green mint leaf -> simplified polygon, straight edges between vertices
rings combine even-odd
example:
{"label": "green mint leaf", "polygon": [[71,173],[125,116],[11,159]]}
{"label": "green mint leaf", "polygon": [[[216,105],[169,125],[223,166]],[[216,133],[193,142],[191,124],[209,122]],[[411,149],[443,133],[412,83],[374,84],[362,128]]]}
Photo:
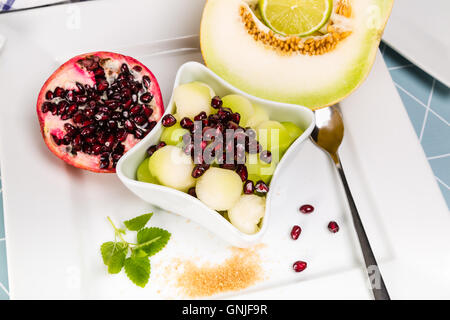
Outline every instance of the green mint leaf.
{"label": "green mint leaf", "polygon": [[164,248],[172,235],[166,230],[154,227],[150,228],[145,228],[140,230],[137,234],[137,240],[139,249],[144,251],[148,256],[152,256]]}
{"label": "green mint leaf", "polygon": [[127,228],[132,231],[138,231],[143,228],[144,228],[150,219],[152,217],[153,213],[148,213],[126,221],[124,223]]}
{"label": "green mint leaf", "polygon": [[150,260],[146,257],[140,258],[131,256],[125,260],[124,267],[125,265],[125,271],[129,279],[135,284],[143,288],[148,282],[150,275]]}
{"label": "green mint leaf", "polygon": [[126,254],[128,250],[128,245],[124,243],[120,242],[104,242],[101,247],[101,252],[104,264],[108,266],[108,272],[112,274],[119,273],[124,265]]}

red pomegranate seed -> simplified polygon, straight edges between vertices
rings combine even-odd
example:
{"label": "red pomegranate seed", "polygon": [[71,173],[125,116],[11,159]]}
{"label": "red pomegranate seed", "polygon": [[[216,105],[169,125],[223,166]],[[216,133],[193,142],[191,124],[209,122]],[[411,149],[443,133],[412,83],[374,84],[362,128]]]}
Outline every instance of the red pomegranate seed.
{"label": "red pomegranate seed", "polygon": [[195,121],[200,121],[206,119],[207,119],[207,115],[206,112],[203,111],[201,112],[197,115],[194,118]]}
{"label": "red pomegranate seed", "polygon": [[293,268],[295,272],[300,272],[306,269],[307,265],[307,263],[303,261],[297,261],[293,264]]}
{"label": "red pomegranate seed", "polygon": [[49,100],[53,99],[53,92],[49,90],[50,91],[47,91],[45,96],[47,100]]}
{"label": "red pomegranate seed", "polygon": [[269,187],[261,180],[259,180],[255,185],[255,189],[256,193],[262,196],[268,193],[269,189]]}
{"label": "red pomegranate seed", "polygon": [[222,105],[222,101],[219,96],[216,96],[212,98],[211,102],[211,106],[216,109],[220,108]]}
{"label": "red pomegranate seed", "polygon": [[302,230],[300,226],[296,225],[294,225],[291,231],[291,237],[293,240],[297,240],[300,235]]}
{"label": "red pomegranate seed", "polygon": [[196,165],[193,170],[191,175],[192,175],[193,178],[198,178],[204,174],[209,167],[209,165],[198,164],[200,165]]}
{"label": "red pomegranate seed", "polygon": [[264,163],[270,164],[272,161],[272,155],[270,151],[266,150],[260,153],[260,157],[261,161],[266,162]]}
{"label": "red pomegranate seed", "polygon": [[244,183],[243,190],[244,194],[253,194],[254,190],[254,185],[253,181],[249,180],[248,180]]}
{"label": "red pomegranate seed", "polygon": [[312,205],[306,204],[304,205],[302,205],[299,209],[300,212],[304,214],[308,214],[313,212],[314,211],[314,207]]}
{"label": "red pomegranate seed", "polygon": [[194,197],[197,197],[195,189],[195,187],[191,187],[188,191],[188,194]]}
{"label": "red pomegranate seed", "polygon": [[328,230],[333,233],[337,233],[339,230],[340,229],[338,223],[334,221],[330,221],[328,225]]}
{"label": "red pomegranate seed", "polygon": [[157,150],[157,146],[155,145],[153,145],[149,147],[146,152],[147,152],[147,154],[149,157],[153,155],[153,153]]}
{"label": "red pomegranate seed", "polygon": [[244,165],[238,165],[236,172],[237,172],[243,182],[245,182],[247,180],[248,176],[248,171],[246,166]]}
{"label": "red pomegranate seed", "polygon": [[161,142],[157,145],[157,149],[159,149],[167,145],[166,144],[166,143],[162,141],[163,142]]}
{"label": "red pomegranate seed", "polygon": [[166,114],[162,119],[162,125],[165,127],[170,127],[176,124],[177,120],[176,119],[173,115],[169,114]]}
{"label": "red pomegranate seed", "polygon": [[192,120],[186,117],[182,118],[180,122],[180,126],[185,129],[189,129],[189,131],[192,127],[193,129],[194,124]]}

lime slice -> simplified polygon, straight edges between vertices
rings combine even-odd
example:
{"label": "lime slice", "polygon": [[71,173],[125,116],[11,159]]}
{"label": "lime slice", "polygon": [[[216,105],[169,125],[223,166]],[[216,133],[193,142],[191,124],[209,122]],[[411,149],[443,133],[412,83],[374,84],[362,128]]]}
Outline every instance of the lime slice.
{"label": "lime slice", "polygon": [[333,0],[260,0],[259,5],[261,14],[265,22],[273,31],[286,36],[290,35],[305,36],[313,33],[321,28],[328,20],[331,14],[333,5]]}

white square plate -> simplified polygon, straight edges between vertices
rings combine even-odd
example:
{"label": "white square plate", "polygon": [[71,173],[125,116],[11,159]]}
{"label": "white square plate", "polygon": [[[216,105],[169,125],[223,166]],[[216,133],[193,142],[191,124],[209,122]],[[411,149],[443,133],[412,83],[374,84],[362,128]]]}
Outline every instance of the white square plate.
{"label": "white square plate", "polygon": [[[143,1],[107,0],[0,15],[0,33],[8,38],[0,57],[0,86],[2,101],[0,109],[0,142],[10,294],[12,298],[173,298],[182,297],[171,281],[177,274],[170,265],[176,259],[199,258],[205,261],[220,261],[230,254],[230,246],[199,226],[181,217],[152,208],[128,191],[115,175],[95,174],[70,167],[52,155],[41,139],[35,108],[38,91],[48,76],[67,58],[83,52],[102,50],[116,51],[133,56],[147,65],[158,78],[166,104],[170,96],[176,70],[186,61],[201,61],[197,37],[203,1]],[[450,298],[450,243],[448,210],[382,59],[379,55],[373,70],[364,85],[341,104],[347,130],[340,155],[355,199],[392,298]],[[361,257],[342,188],[327,156],[308,142],[280,174],[272,206],[272,217],[260,251],[265,280],[243,291],[228,293],[219,297],[254,298],[340,298],[371,298]],[[173,236],[167,247],[152,258],[152,273],[150,282],[144,290],[135,286],[123,274],[108,276],[99,254],[99,244],[112,239],[113,233],[105,217],[109,215],[119,222],[154,209],[156,213],[150,224],[168,229]],[[289,232],[293,224],[300,224],[304,230],[299,241],[290,241]],[[291,270],[292,263],[299,259],[308,261],[308,269],[298,275]],[[310,216],[298,214],[298,207],[304,203],[312,203],[316,209]],[[330,219],[340,222],[341,232],[330,234],[325,227]]]}
{"label": "white square plate", "polygon": [[446,0],[435,0],[431,1],[415,0],[395,0],[391,16],[383,36],[383,40],[409,60],[449,87],[450,87],[450,68],[449,64],[450,56],[450,37],[446,34],[450,28],[450,21],[447,16],[450,11],[450,1]]}

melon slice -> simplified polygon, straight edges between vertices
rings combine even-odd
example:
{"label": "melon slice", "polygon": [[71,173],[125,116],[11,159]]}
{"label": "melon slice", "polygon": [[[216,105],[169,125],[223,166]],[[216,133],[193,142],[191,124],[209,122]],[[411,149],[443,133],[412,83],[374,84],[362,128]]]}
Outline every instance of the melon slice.
{"label": "melon slice", "polygon": [[201,46],[203,57],[208,67],[233,85],[250,94],[270,100],[303,105],[312,109],[317,109],[337,103],[358,87],[368,74],[374,61],[378,45],[394,0],[334,0],[332,13],[325,27],[320,30],[324,32],[304,37],[277,35],[258,18],[257,2],[248,0],[208,0],[204,8],[201,26]]}

